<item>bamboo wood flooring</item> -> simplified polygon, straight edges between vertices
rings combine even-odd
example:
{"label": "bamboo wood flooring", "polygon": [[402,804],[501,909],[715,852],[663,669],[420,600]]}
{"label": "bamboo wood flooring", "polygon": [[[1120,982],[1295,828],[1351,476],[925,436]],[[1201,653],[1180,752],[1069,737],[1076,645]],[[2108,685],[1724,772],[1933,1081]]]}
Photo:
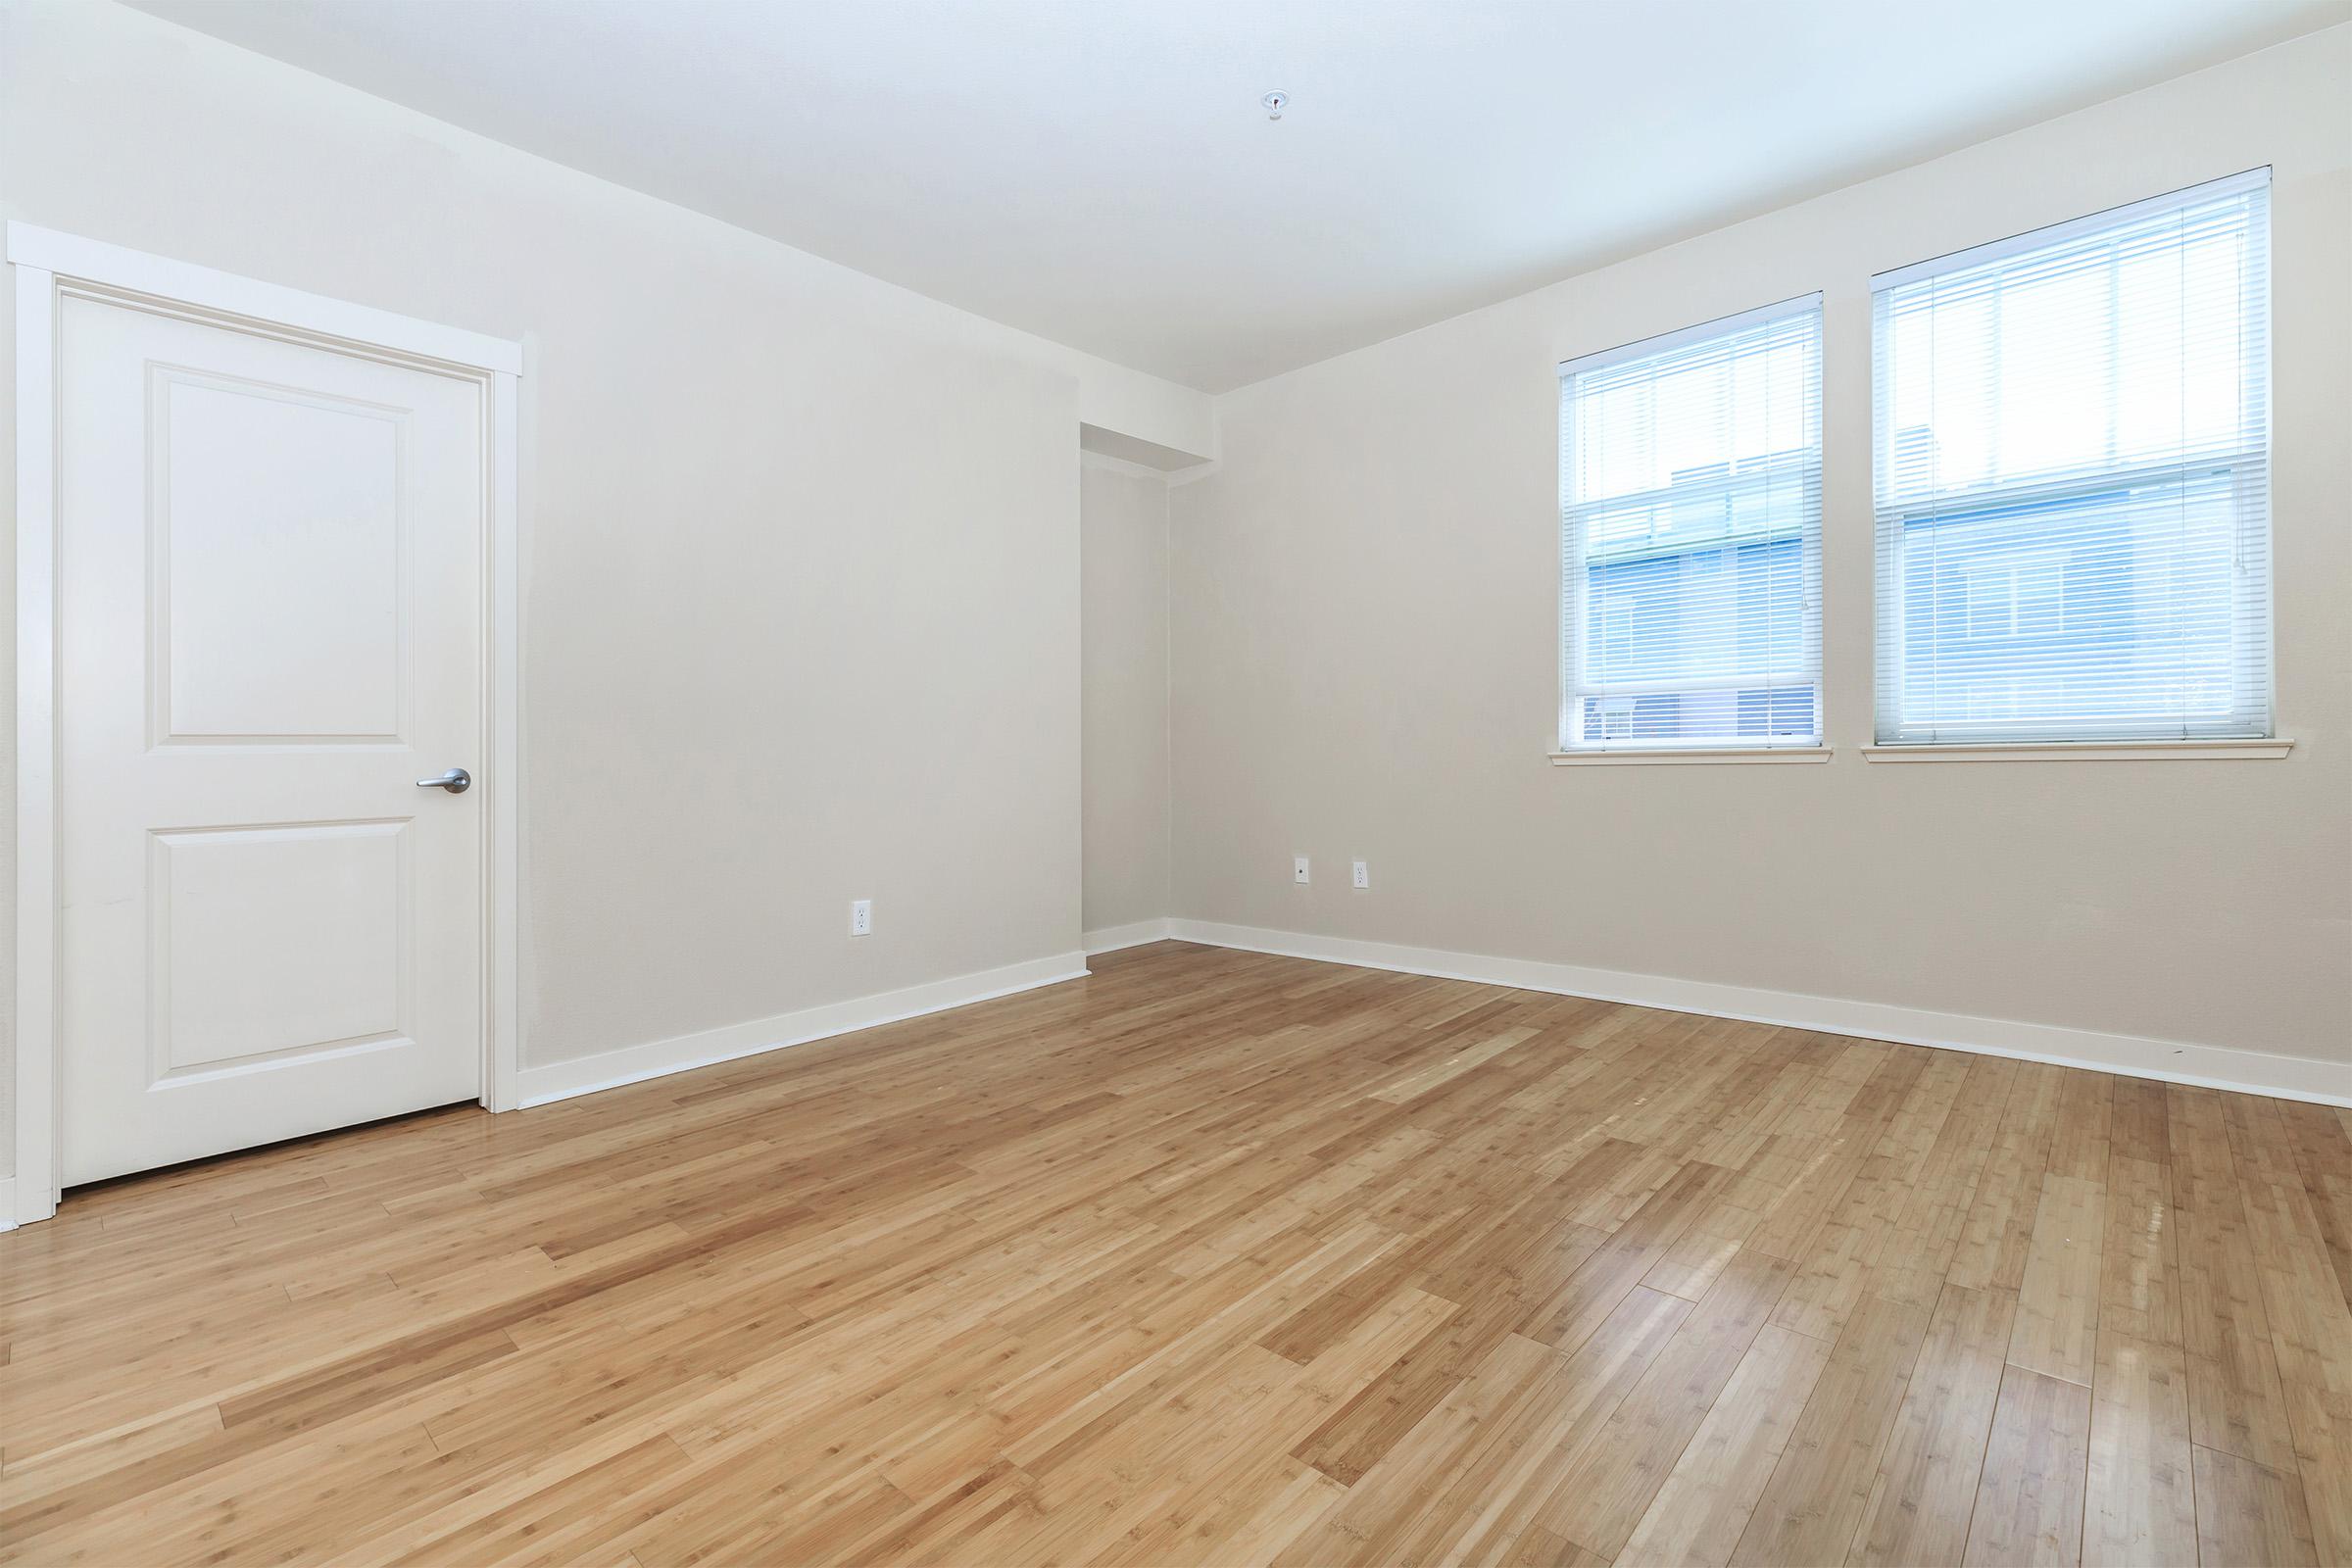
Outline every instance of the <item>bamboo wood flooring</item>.
{"label": "bamboo wood flooring", "polygon": [[2352,1563],[2352,1112],[2081,1071],[1256,955],[1163,944],[1099,958],[1092,979],[500,1118],[462,1108],[106,1186],[0,1244],[0,1557],[26,1563],[1012,1564]]}

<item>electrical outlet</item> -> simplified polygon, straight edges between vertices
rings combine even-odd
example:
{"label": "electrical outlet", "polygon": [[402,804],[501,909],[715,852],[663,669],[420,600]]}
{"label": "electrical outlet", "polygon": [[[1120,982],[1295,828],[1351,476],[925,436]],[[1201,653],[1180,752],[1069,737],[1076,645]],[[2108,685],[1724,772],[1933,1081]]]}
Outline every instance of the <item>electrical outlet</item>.
{"label": "electrical outlet", "polygon": [[870,934],[872,930],[872,907],[870,900],[860,899],[853,902],[851,908],[849,934],[854,937],[862,937]]}
{"label": "electrical outlet", "polygon": [[1298,856],[1294,858],[1294,883],[1302,885],[1310,882],[1310,869],[1308,857]]}
{"label": "electrical outlet", "polygon": [[1352,862],[1352,887],[1358,890],[1368,890],[1370,886],[1368,864],[1366,860],[1358,859]]}

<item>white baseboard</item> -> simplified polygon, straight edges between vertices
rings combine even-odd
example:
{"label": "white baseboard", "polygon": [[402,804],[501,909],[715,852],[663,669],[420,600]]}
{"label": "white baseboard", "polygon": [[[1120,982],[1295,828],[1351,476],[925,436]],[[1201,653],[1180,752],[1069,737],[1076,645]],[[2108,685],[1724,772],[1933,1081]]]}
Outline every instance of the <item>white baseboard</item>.
{"label": "white baseboard", "polygon": [[1131,947],[1170,939],[1172,921],[1165,916],[1132,923],[1087,931],[1083,934],[1084,950],[1087,955],[1094,956]]}
{"label": "white baseboard", "polygon": [[596,1054],[578,1059],[522,1068],[518,1076],[519,1106],[528,1107],[940,1011],[1085,976],[1088,972],[1082,953],[1072,952],[998,968]]}
{"label": "white baseboard", "polygon": [[1419,948],[1178,918],[1165,922],[1175,940],[1368,967],[1443,977],[1893,1042],[2089,1068],[2132,1076],[2334,1105],[2352,1105],[2352,1065],[2217,1047],[1635,973]]}
{"label": "white baseboard", "polygon": [[0,1233],[15,1230],[20,1222],[15,1203],[15,1177],[0,1177]]}

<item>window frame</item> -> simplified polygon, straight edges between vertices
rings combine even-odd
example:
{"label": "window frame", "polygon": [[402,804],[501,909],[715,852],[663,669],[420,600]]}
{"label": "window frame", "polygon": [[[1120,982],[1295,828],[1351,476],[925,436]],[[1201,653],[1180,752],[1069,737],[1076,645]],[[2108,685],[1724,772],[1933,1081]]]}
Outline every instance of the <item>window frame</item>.
{"label": "window frame", "polygon": [[[2272,358],[2271,169],[2262,166],[1878,273],[1870,279],[1874,619],[1873,733],[1864,755],[1869,760],[2150,760],[2167,757],[2270,759],[2286,756],[2293,743],[2281,737],[2277,716],[2275,524],[2273,519],[2274,386]],[[2126,228],[2146,217],[2256,190],[2262,193],[2259,354],[2247,363],[2258,373],[2262,408],[2258,435],[2193,457],[2084,465],[2022,482],[1993,481],[1949,493],[1893,501],[1887,466],[1893,460],[1892,401],[1886,338],[1891,327],[1890,297],[1907,286]],[[1903,582],[1902,533],[1921,517],[1946,521],[1983,510],[2029,508],[2044,515],[2072,504],[2163,481],[2183,486],[2225,475],[2233,491],[2258,484],[2264,578],[2258,625],[2250,627],[2231,610],[2233,713],[2249,715],[2241,725],[2213,725],[2211,733],[2151,734],[2144,719],[2070,719],[2066,735],[1990,736],[1972,732],[1905,736],[1901,701],[1909,594]],[[2258,660],[2242,657],[2250,638],[2261,645]],[[2023,541],[2006,552],[2014,557],[2034,548]]]}
{"label": "window frame", "polygon": [[[1823,291],[1817,290],[1562,361],[1556,366],[1557,384],[1559,616],[1556,673],[1559,697],[1553,764],[1610,761],[1819,761],[1830,758],[1824,652],[1826,439],[1826,316]],[[1811,672],[1813,733],[1801,739],[1776,736],[1638,739],[1629,744],[1581,739],[1580,710],[1586,700],[1634,699],[1642,686],[1660,691],[1752,690],[1756,682],[1743,678],[1617,683],[1602,691],[1586,684],[1589,558],[1583,521],[1571,527],[1570,513],[1597,503],[1569,500],[1573,401],[1568,392],[1575,376],[1660,356],[1808,315],[1812,325],[1808,456],[1788,466],[1811,485],[1812,514],[1797,530],[1801,656]],[[1645,496],[1666,497],[1679,488],[1670,484],[1604,500],[1625,505]],[[1659,551],[1660,557],[1686,555],[1722,545],[1696,542],[1682,551]],[[1727,479],[1721,486],[1727,497],[1741,488]],[[1712,481],[1700,480],[1684,489],[1695,494]]]}

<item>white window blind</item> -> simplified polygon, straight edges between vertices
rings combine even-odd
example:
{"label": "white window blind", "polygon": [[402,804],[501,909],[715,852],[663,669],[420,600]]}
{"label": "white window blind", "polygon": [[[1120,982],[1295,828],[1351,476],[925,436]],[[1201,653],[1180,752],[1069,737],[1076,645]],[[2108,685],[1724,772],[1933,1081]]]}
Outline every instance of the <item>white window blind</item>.
{"label": "white window blind", "polygon": [[1566,750],[1816,746],[1820,744],[1821,305],[1818,294],[1560,366],[1560,458],[1563,578],[1561,745]]}
{"label": "white window blind", "polygon": [[2263,170],[1874,278],[1879,741],[1922,744],[2261,737],[2271,733],[2268,482],[2268,172]]}

